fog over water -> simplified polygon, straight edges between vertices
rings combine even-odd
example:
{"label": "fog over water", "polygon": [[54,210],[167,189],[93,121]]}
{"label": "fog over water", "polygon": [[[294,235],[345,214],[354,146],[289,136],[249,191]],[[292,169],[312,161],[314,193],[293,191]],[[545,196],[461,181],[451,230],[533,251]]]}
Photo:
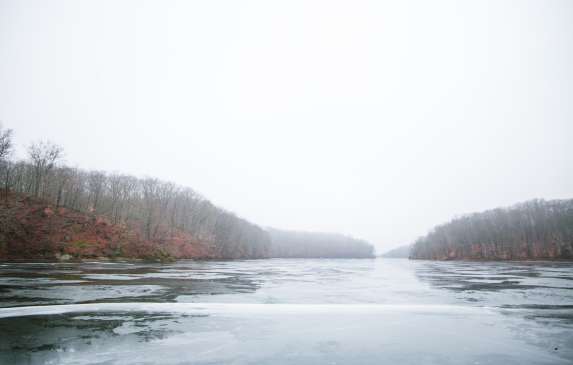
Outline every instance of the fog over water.
{"label": "fog over water", "polygon": [[261,225],[287,229],[340,232],[369,240],[382,250],[413,241],[434,226],[459,214],[507,205],[533,198],[573,198],[573,102],[573,3],[569,1],[239,1],[0,1],[0,119],[6,127],[14,129],[19,156],[24,157],[25,146],[38,139],[49,139],[65,147],[69,164],[85,168],[154,176],[196,189],[217,204]]}

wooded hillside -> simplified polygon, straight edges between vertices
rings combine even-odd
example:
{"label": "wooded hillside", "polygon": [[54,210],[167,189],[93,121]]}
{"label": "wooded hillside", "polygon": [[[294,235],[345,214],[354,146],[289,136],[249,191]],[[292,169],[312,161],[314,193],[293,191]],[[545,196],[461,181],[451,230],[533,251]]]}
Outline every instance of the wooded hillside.
{"label": "wooded hillside", "polygon": [[[12,131],[0,128],[0,188],[2,199],[0,210],[0,255],[13,258],[18,256],[18,246],[27,258],[72,253],[82,256],[110,256],[149,257],[168,255],[177,258],[200,258],[243,259],[275,257],[360,257],[372,255],[372,247],[364,242],[337,235],[314,234],[282,231],[274,234],[275,242],[271,243],[271,235],[266,230],[215,205],[192,189],[153,178],[140,178],[124,174],[93,171],[67,166],[63,162],[63,148],[49,142],[37,142],[28,146],[28,159],[15,161],[10,158],[13,147]],[[69,249],[79,241],[82,250]],[[99,249],[89,246],[97,243]],[[67,230],[73,226],[74,232]],[[124,240],[131,245],[123,245]]]}
{"label": "wooded hillside", "polygon": [[438,260],[457,259],[482,259],[505,260],[544,259],[573,259],[573,200],[533,200],[505,208],[500,208],[457,218],[450,222],[437,227],[426,236],[421,238],[415,243],[410,257],[416,259],[434,259]]}

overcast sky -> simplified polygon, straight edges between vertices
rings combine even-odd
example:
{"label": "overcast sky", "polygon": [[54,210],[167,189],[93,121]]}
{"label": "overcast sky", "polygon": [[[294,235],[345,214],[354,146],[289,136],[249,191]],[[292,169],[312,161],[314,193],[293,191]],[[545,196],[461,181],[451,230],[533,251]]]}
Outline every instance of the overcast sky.
{"label": "overcast sky", "polygon": [[261,225],[289,229],[339,232],[369,240],[382,250],[408,243],[456,215],[507,205],[533,198],[573,198],[573,1],[358,1],[270,1],[207,0],[203,1],[0,1],[0,120],[15,133],[19,156],[23,158],[26,144],[44,138],[64,146],[67,163],[78,167],[153,176],[193,188],[217,204]]}

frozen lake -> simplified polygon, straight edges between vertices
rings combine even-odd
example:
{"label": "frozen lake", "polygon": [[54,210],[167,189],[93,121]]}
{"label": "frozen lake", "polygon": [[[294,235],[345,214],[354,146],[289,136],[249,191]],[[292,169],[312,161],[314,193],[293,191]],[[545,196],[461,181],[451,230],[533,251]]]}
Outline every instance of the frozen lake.
{"label": "frozen lake", "polygon": [[172,264],[117,263],[0,263],[0,364],[425,364],[569,364],[573,362],[573,263],[511,262],[435,262],[398,259],[272,260],[209,262],[180,261]]}

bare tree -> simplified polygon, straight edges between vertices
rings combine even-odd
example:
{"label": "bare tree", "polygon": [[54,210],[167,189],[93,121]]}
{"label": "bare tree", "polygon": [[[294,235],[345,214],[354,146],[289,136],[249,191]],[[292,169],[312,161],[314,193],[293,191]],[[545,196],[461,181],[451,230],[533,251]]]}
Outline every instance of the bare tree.
{"label": "bare tree", "polygon": [[152,178],[147,178],[141,181],[141,185],[143,201],[142,201],[144,209],[144,218],[145,236],[148,240],[152,239],[153,235],[155,231],[154,227],[157,223],[158,207],[157,201],[158,203],[159,180]]}
{"label": "bare tree", "polygon": [[13,150],[12,133],[12,129],[3,129],[0,124],[0,167],[2,170],[2,176],[4,180],[4,193],[5,203],[8,204],[8,195],[10,184],[10,173],[11,167],[8,159],[11,154]]}
{"label": "bare tree", "polygon": [[57,161],[63,157],[63,148],[48,141],[40,141],[29,146],[28,153],[33,165],[34,171],[34,197],[39,197],[40,193],[40,188],[42,187],[43,181],[48,172],[54,167]]}
{"label": "bare tree", "polygon": [[73,169],[67,167],[63,167],[58,169],[54,175],[54,180],[57,191],[56,192],[56,198],[55,203],[56,207],[60,207],[64,199],[64,195],[69,195],[69,188],[70,182],[74,175]]}
{"label": "bare tree", "polygon": [[104,190],[106,186],[107,178],[106,174],[104,172],[96,171],[91,171],[88,176],[88,185],[90,193],[90,197],[91,205],[89,209],[97,212],[99,207],[100,199],[103,194]]}
{"label": "bare tree", "polygon": [[12,152],[13,148],[12,135],[13,131],[10,129],[4,129],[0,123],[0,159],[1,161],[5,161],[9,156]]}

